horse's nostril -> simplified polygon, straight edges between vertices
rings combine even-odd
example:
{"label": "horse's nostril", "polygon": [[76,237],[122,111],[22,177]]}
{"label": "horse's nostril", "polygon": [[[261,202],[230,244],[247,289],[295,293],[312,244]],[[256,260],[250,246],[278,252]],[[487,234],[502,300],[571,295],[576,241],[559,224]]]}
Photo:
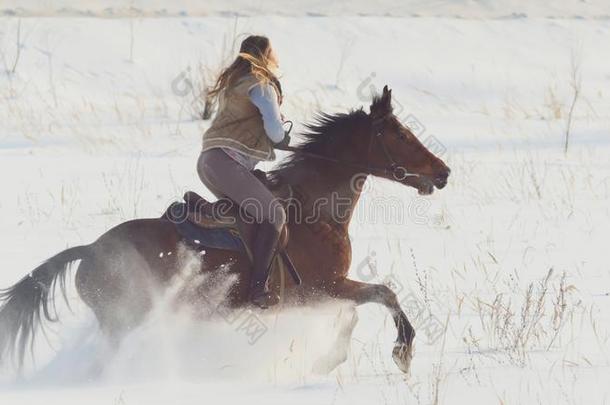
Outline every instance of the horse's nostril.
{"label": "horse's nostril", "polygon": [[440,189],[440,188],[444,188],[447,183],[449,174],[450,174],[450,170],[447,167],[447,169],[440,171],[439,172],[435,179],[435,186]]}

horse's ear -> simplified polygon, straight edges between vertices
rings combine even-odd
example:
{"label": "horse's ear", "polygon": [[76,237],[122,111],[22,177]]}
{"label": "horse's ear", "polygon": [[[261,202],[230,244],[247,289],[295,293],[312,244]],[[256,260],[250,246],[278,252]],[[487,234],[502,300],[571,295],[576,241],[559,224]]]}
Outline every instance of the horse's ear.
{"label": "horse's ear", "polygon": [[392,91],[385,84],[381,95],[374,98],[370,108],[371,113],[375,115],[384,115],[392,111],[391,94]]}
{"label": "horse's ear", "polygon": [[382,99],[384,102],[386,106],[391,107],[391,96],[392,90],[389,89],[387,85],[385,85],[383,89]]}

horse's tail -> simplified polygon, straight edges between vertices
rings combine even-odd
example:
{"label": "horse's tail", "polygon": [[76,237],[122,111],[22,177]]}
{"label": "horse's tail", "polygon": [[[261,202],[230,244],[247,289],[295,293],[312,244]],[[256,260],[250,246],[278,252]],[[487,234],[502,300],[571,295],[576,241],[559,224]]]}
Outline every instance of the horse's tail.
{"label": "horse's tail", "polygon": [[67,271],[71,262],[88,257],[90,250],[90,246],[80,246],[67,249],[46,261],[10,288],[0,290],[0,363],[5,355],[13,359],[17,353],[19,367],[22,366],[27,346],[33,349],[34,338],[38,325],[43,321],[42,316],[52,322],[57,321],[56,301],[53,297],[58,280],[65,301],[67,302],[66,287],[66,279]]}

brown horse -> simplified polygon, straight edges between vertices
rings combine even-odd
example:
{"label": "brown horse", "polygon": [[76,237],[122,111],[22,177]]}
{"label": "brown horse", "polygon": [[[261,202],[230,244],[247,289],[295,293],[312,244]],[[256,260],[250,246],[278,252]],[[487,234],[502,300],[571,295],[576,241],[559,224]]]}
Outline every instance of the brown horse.
{"label": "brown horse", "polygon": [[[361,109],[342,114],[319,116],[316,123],[308,125],[304,143],[294,149],[294,153],[269,175],[272,181],[291,185],[300,210],[288,210],[289,241],[286,249],[300,274],[303,283],[298,287],[291,278],[285,281],[284,296],[291,305],[307,305],[327,299],[349,300],[358,305],[372,302],[382,304],[390,311],[398,331],[392,358],[405,373],[409,369],[415,332],[392,290],[384,285],[369,284],[347,279],[351,256],[348,226],[362,189],[363,181],[368,175],[380,176],[415,188],[423,195],[446,185],[450,170],[439,158],[435,157],[392,112],[391,91],[385,86],[382,95],[374,97],[368,114]],[[174,223],[165,218],[130,220],[108,231],[92,244],[70,248],[49,259],[12,287],[0,292],[0,354],[17,356],[21,365],[26,348],[33,342],[36,329],[45,318],[50,321],[56,320],[53,295],[55,285],[58,281],[65,295],[65,282],[68,264],[80,260],[75,279],[78,294],[94,312],[102,330],[112,339],[118,340],[141,321],[153,305],[154,292],[167,287],[170,280],[180,269],[178,250],[182,241]],[[207,249],[201,272],[212,272],[224,264],[231,263],[230,271],[236,273],[238,281],[230,289],[227,300],[233,308],[246,305],[250,263],[247,256],[226,250]],[[280,288],[274,281],[270,288]]]}

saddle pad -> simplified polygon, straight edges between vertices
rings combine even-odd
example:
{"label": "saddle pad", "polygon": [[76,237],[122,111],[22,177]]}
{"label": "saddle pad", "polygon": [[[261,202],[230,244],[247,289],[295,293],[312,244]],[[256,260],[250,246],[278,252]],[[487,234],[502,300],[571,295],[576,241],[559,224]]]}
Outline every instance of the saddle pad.
{"label": "saddle pad", "polygon": [[228,218],[224,219],[220,218],[212,218],[201,215],[201,214],[190,211],[187,216],[188,221],[200,227],[208,229],[213,228],[228,228],[237,230],[237,223],[234,218]]}
{"label": "saddle pad", "polygon": [[230,228],[215,228],[217,227],[204,228],[193,223],[188,219],[188,215],[174,215],[178,213],[187,213],[187,208],[185,203],[175,202],[168,209],[164,215],[164,218],[172,222],[175,226],[179,234],[188,245],[199,250],[206,248],[214,248],[234,251],[246,254],[245,247],[237,231]]}

